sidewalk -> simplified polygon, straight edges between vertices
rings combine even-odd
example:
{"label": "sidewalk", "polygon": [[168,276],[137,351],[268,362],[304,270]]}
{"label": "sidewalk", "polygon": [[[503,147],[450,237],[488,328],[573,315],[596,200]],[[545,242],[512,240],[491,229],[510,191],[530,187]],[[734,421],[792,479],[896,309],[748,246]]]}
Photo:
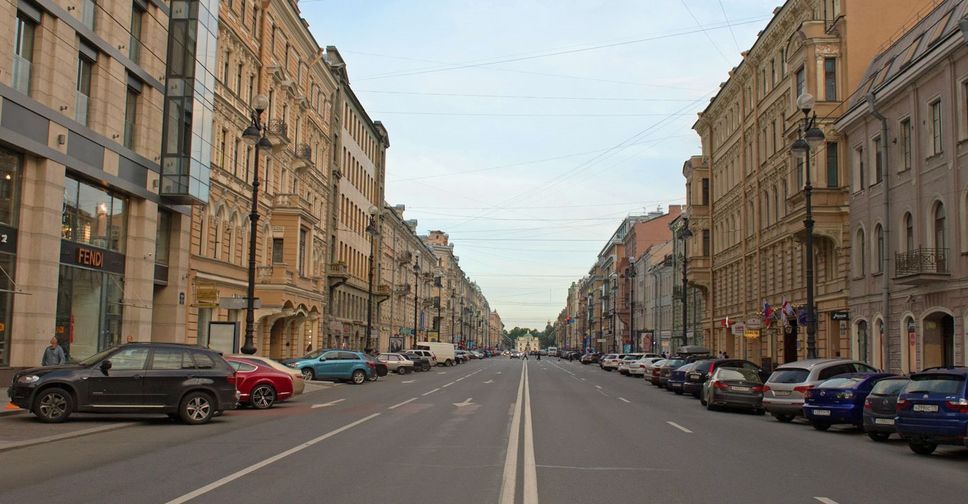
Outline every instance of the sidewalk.
{"label": "sidewalk", "polygon": [[64,439],[73,438],[136,425],[137,422],[120,422],[116,419],[104,421],[94,416],[80,415],[74,416],[67,422],[59,424],[48,424],[39,422],[36,418],[17,408],[10,409],[8,404],[0,413],[0,452],[18,448],[53,442]]}

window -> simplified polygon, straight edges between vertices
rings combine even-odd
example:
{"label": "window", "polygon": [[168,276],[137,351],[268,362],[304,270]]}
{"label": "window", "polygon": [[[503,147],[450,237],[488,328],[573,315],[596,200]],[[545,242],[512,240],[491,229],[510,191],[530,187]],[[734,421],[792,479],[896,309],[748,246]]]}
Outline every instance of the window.
{"label": "window", "polygon": [[839,186],[839,163],[838,142],[826,142],[826,186],[829,188],[835,188]]}
{"label": "window", "polygon": [[776,66],[775,59],[770,59],[771,86],[775,86],[776,82]]}
{"label": "window", "polygon": [[96,4],[95,0],[82,0],[81,13],[81,22],[89,29],[93,31],[95,27],[95,20]]}
{"label": "window", "polygon": [[195,365],[198,369],[212,369],[216,367],[215,363],[211,357],[207,354],[203,352],[197,351],[191,351],[192,355]]}
{"label": "window", "polygon": [[929,108],[931,144],[931,149],[930,154],[933,156],[942,153],[942,119],[941,100],[938,99],[930,103]]}
{"label": "window", "polygon": [[900,124],[900,144],[901,154],[900,171],[905,171],[911,169],[912,146],[911,123],[910,118],[904,118]]}
{"label": "window", "polygon": [[272,262],[275,264],[284,263],[284,256],[283,252],[284,240],[281,238],[272,238]]}
{"label": "window", "polygon": [[235,90],[238,95],[241,96],[242,90],[243,65],[243,64],[238,62],[237,69],[235,86]]}
{"label": "window", "polygon": [[154,350],[152,360],[151,369],[156,370],[171,370],[194,369],[194,363],[188,351],[184,350],[168,348],[158,348]]}
{"label": "window", "polygon": [[93,66],[93,62],[81,53],[78,58],[76,94],[75,101],[75,120],[85,125],[88,125],[88,118],[91,89],[91,83]]}
{"label": "window", "polygon": [[135,145],[135,127],[137,119],[138,109],[138,93],[135,89],[128,87],[126,93],[124,128],[124,146],[132,150]]}
{"label": "window", "polygon": [[876,252],[876,261],[873,268],[875,272],[879,273],[883,272],[883,266],[885,258],[885,247],[883,229],[879,223],[875,228]]}
{"label": "window", "polygon": [[112,371],[123,370],[139,370],[144,369],[149,351],[146,347],[124,348],[110,357]]}
{"label": "window", "polygon": [[143,19],[145,12],[136,0],[132,7],[132,15],[130,23],[130,35],[128,56],[134,63],[140,63],[141,42]]}
{"label": "window", "polygon": [[65,189],[62,216],[62,239],[123,253],[126,239],[125,212],[126,201],[117,195],[70,177],[65,179]]}
{"label": "window", "polygon": [[169,258],[170,240],[172,229],[171,223],[172,219],[172,214],[164,210],[158,210],[158,219],[156,231],[155,252],[155,264],[166,266],[169,264]]}
{"label": "window", "polygon": [[880,136],[878,136],[873,139],[874,159],[874,177],[873,184],[879,184],[883,179],[883,166],[882,143]]}
{"label": "window", "polygon": [[796,178],[797,190],[802,189],[805,185],[805,161],[801,158],[796,158]]}
{"label": "window", "polygon": [[23,12],[18,12],[16,20],[14,48],[12,75],[12,86],[24,94],[29,94],[31,70],[36,23]]}
{"label": "window", "polygon": [[702,205],[705,206],[709,205],[710,196],[709,191],[710,187],[708,178],[703,178],[701,182],[702,184],[701,191],[702,189],[702,195],[701,197]]}
{"label": "window", "polygon": [[854,148],[854,161],[853,165],[855,184],[854,190],[857,191],[863,190],[866,186],[865,168],[864,159],[864,147],[861,145]]}
{"label": "window", "polygon": [[914,240],[913,219],[911,213],[905,213],[903,220],[905,232],[904,238],[905,242],[905,249],[908,253],[914,250]]}
{"label": "window", "polygon": [[865,234],[863,230],[859,229],[856,234],[855,246],[856,248],[854,255],[855,268],[855,276],[862,277],[865,275],[865,255],[866,251],[865,242]]}
{"label": "window", "polygon": [[307,253],[306,255],[307,238],[308,234],[307,229],[301,228],[299,232],[299,259],[298,270],[300,276],[305,276],[306,271]]}
{"label": "window", "polygon": [[704,229],[702,232],[702,248],[703,256],[706,257],[710,256],[710,233],[708,229]]}
{"label": "window", "polygon": [[945,223],[946,217],[944,206],[942,203],[938,203],[935,207],[934,214],[934,246],[940,254],[946,247]]}
{"label": "window", "polygon": [[837,62],[836,58],[824,58],[824,79],[825,99],[828,101],[836,101],[837,99],[836,64]]}
{"label": "window", "polygon": [[796,86],[796,93],[794,97],[794,100],[804,93],[805,89],[805,69],[801,66],[796,72],[795,76]]}

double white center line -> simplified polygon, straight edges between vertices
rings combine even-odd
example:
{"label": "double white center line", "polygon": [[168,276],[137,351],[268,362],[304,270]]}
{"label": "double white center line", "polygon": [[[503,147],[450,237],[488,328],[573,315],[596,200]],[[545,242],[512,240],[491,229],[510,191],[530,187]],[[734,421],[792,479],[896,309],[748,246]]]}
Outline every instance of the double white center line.
{"label": "double white center line", "polygon": [[500,504],[514,504],[516,491],[518,454],[522,413],[524,418],[524,457],[523,504],[538,504],[536,466],[534,450],[533,429],[530,402],[530,393],[528,383],[527,362],[522,365],[522,372],[512,418],[501,488]]}

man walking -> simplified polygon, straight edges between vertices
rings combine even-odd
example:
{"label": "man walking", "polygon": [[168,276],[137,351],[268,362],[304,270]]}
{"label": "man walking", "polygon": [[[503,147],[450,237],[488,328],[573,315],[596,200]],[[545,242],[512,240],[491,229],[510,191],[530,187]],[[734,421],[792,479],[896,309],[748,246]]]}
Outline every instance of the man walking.
{"label": "man walking", "polygon": [[53,366],[66,364],[66,357],[64,351],[59,345],[56,337],[52,337],[50,341],[50,346],[46,347],[42,359],[42,366]]}

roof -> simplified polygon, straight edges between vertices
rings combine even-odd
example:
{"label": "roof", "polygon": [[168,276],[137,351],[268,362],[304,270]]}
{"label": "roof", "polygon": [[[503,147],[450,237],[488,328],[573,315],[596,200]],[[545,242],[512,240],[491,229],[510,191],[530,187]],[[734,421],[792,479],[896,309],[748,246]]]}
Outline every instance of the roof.
{"label": "roof", "polygon": [[917,24],[885,50],[875,56],[864,75],[858,88],[852,95],[848,109],[852,109],[865,101],[867,95],[884,87],[913,64],[953,34],[960,31],[959,22],[968,8],[968,0],[945,0],[920,20]]}

